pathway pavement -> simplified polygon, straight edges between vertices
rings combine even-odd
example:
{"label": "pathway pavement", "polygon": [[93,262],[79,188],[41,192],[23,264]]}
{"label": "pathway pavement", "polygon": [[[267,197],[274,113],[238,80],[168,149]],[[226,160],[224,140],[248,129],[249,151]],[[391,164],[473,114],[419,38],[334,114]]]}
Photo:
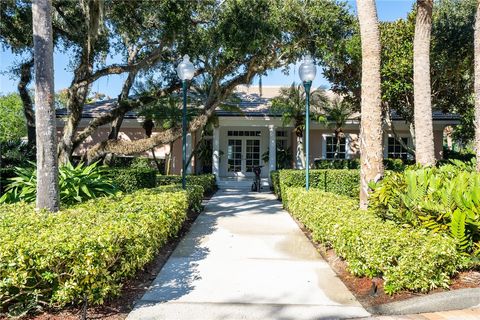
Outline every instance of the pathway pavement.
{"label": "pathway pavement", "polygon": [[280,204],[271,193],[253,193],[246,190],[220,190],[208,203],[205,211],[197,218],[190,231],[179,244],[149,289],[128,316],[127,320],[142,319],[207,320],[226,319],[242,320],[297,319],[342,319],[368,317],[368,312],[360,305],[311,244],[288,213],[283,210]]}

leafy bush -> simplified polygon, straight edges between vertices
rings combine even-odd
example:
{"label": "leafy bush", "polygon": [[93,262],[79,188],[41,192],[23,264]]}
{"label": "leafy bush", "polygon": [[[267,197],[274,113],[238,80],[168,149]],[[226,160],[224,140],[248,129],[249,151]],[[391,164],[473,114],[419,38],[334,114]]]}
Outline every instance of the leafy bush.
{"label": "leafy bush", "polygon": [[[310,188],[315,188],[320,190],[353,197],[358,197],[359,191],[359,170],[331,169],[327,170],[310,170]],[[285,188],[292,187],[305,187],[305,170],[279,170],[279,176],[280,194],[276,193],[277,197],[281,198]]]}
{"label": "leafy bush", "polygon": [[[335,160],[321,159],[315,160],[314,165],[314,169],[360,169],[360,160],[356,158],[354,159],[339,159]],[[393,159],[388,158],[383,160],[385,170],[398,171],[403,171],[408,165],[412,165],[415,163],[414,160]]]}
{"label": "leafy bush", "polygon": [[384,180],[374,186],[374,191],[371,197],[370,205],[376,214],[385,219],[391,220],[399,224],[408,224],[414,226],[420,226],[438,232],[447,233],[457,240],[459,250],[466,252],[475,251],[480,254],[480,174],[473,171],[466,171],[464,165],[458,166],[451,164],[437,168],[420,168],[407,170],[403,173],[389,173]]}
{"label": "leafy bush", "polygon": [[274,193],[277,197],[279,200],[281,195],[280,186],[279,171],[271,171],[270,174],[270,179],[272,183],[272,185],[271,187]]}
{"label": "leafy bush", "polygon": [[59,307],[69,303],[79,303],[86,297],[90,303],[101,304],[107,298],[118,294],[124,281],[153,259],[155,254],[166,242],[168,238],[177,235],[186,216],[187,208],[187,195],[185,191],[169,192],[157,192],[153,189],[147,192],[141,191],[119,197],[97,199],[77,205],[53,214],[44,211],[36,212],[33,207],[22,202],[0,206],[0,312],[7,312],[14,315],[45,305]]}
{"label": "leafy bush", "polygon": [[125,192],[133,192],[140,189],[145,188],[154,188],[156,185],[156,170],[149,168],[141,167],[136,168],[109,168],[107,174],[119,188],[121,190]]}
{"label": "leafy bush", "polygon": [[384,289],[389,295],[404,289],[425,292],[438,287],[448,287],[450,276],[454,274],[460,262],[460,257],[456,252],[454,240],[443,235],[434,233],[424,229],[405,228],[388,221],[383,221],[372,212],[358,210],[358,201],[347,197],[312,189],[308,193],[302,188],[285,188],[283,192],[283,196],[290,212],[311,231],[313,239],[334,249],[338,255],[347,261],[349,270],[355,275],[372,277],[381,276],[385,280]]}
{"label": "leafy bush", "polygon": [[[211,174],[203,174],[201,175],[186,175],[186,181],[187,185],[201,185],[204,189],[205,195],[209,195],[213,194],[216,190],[217,186],[216,185],[216,180],[215,175]],[[168,185],[181,184],[182,180],[182,177],[177,175],[157,175],[157,185],[161,186],[162,185]]]}
{"label": "leafy bush", "polygon": [[[59,168],[59,181],[60,197],[61,203],[68,205],[85,201],[91,199],[114,194],[118,191],[111,179],[105,177],[105,172],[103,168],[98,166],[96,163],[86,166],[80,163],[76,167],[69,163]],[[15,177],[9,179],[10,182],[6,188],[6,192],[0,199],[0,203],[12,203],[20,201],[30,202],[34,202],[36,197],[36,186],[37,180],[35,167],[21,168],[15,168]]]}
{"label": "leafy bush", "polygon": [[[198,185],[187,185],[186,190],[188,201],[188,206],[189,210],[196,212],[200,212],[202,209],[202,203],[204,192],[203,187]],[[138,192],[146,193],[146,194],[150,193],[173,192],[178,192],[183,190],[181,185],[165,185],[163,186],[159,186],[155,188],[149,189],[144,189]]]}

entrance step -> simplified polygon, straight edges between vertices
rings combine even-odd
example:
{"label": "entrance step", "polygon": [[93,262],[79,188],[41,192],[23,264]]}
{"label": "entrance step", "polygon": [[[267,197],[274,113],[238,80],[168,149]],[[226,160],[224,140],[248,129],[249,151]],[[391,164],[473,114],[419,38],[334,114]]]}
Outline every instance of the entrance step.
{"label": "entrance step", "polygon": [[[253,178],[237,177],[221,177],[217,183],[219,189],[250,189],[253,183]],[[270,190],[270,185],[268,180],[270,180],[267,178],[261,178],[261,182],[262,190],[266,191]]]}

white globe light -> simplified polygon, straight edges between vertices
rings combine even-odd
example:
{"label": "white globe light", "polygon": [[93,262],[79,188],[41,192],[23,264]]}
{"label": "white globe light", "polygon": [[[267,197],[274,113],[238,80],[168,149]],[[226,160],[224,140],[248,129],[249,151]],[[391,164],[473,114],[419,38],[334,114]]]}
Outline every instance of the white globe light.
{"label": "white globe light", "polygon": [[310,55],[305,55],[304,59],[299,68],[299,75],[302,82],[304,82],[313,81],[316,75],[316,67],[313,60]]}
{"label": "white globe light", "polygon": [[178,66],[176,70],[179,77],[182,81],[186,80],[190,80],[194,77],[195,69],[193,65],[190,61],[188,55],[184,55],[183,59]]}

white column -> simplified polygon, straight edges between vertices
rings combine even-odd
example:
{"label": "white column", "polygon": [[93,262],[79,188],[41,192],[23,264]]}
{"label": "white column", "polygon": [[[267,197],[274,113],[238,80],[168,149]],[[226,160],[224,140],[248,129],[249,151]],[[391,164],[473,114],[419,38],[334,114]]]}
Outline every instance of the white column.
{"label": "white column", "polygon": [[270,172],[276,170],[276,129],[274,125],[269,125],[269,168]]}
{"label": "white column", "polygon": [[217,182],[219,182],[220,168],[220,140],[219,142],[220,136],[220,132],[219,128],[214,127],[213,138],[213,142],[212,140],[213,146],[213,150],[212,169],[212,173],[215,174]]}
{"label": "white column", "polygon": [[[187,162],[190,157],[192,153],[192,134],[189,132],[188,131],[186,138],[186,156]],[[191,174],[192,173],[193,163],[194,159],[192,158],[191,162],[188,165],[186,171],[187,174]]]}

